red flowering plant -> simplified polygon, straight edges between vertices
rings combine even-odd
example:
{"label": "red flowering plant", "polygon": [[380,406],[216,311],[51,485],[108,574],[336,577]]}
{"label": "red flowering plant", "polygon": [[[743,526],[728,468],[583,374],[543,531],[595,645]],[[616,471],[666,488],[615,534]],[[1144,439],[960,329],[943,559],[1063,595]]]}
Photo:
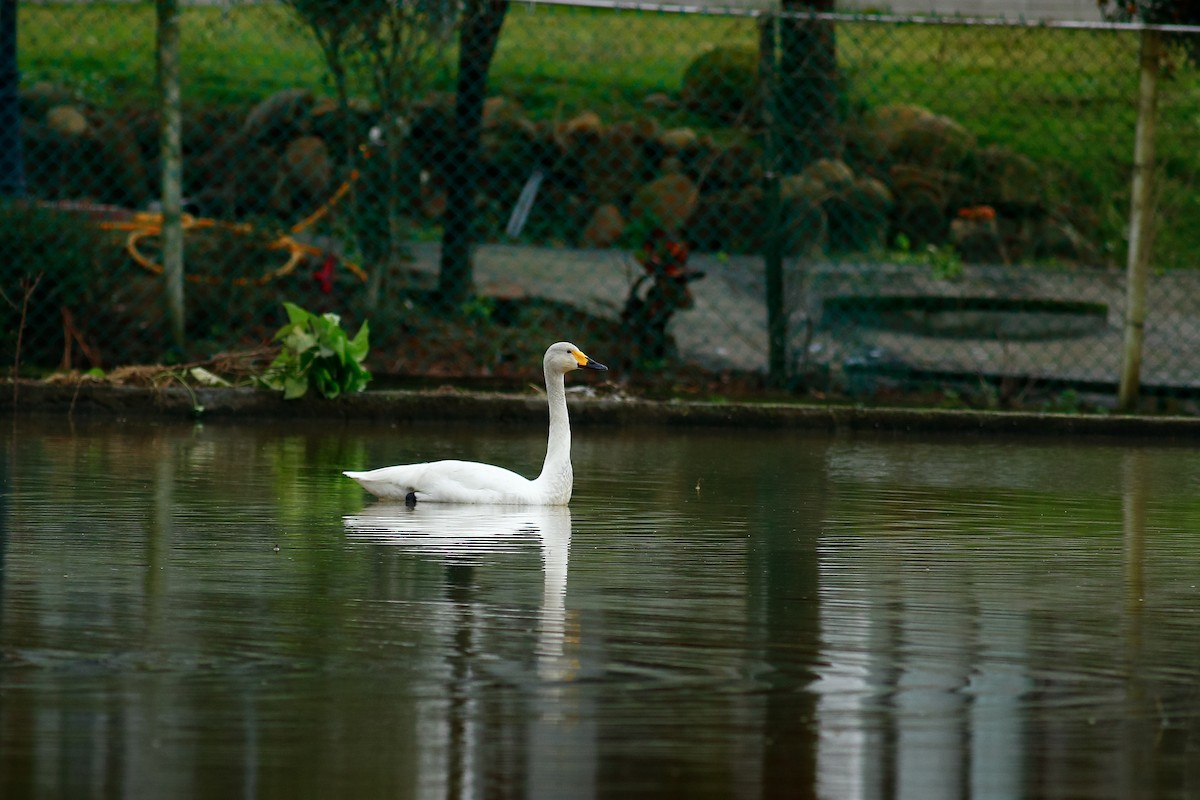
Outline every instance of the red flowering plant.
{"label": "red flowering plant", "polygon": [[[694,299],[687,285],[691,281],[704,277],[704,273],[690,268],[687,264],[691,249],[683,238],[655,225],[644,235],[640,248],[634,252],[634,258],[646,272],[633,282],[621,318],[632,340],[631,347],[645,358],[662,359],[668,350],[666,329],[671,317],[677,311],[694,307]],[[642,295],[641,290],[647,283],[649,288]]]}

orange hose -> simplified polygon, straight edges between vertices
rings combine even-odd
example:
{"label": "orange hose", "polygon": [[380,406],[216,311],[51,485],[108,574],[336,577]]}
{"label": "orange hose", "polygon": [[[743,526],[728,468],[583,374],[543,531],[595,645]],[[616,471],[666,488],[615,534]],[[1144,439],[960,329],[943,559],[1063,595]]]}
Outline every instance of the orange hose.
{"label": "orange hose", "polygon": [[[288,234],[281,234],[265,246],[269,250],[288,250],[288,260],[279,268],[272,270],[257,278],[240,277],[232,280],[233,285],[240,286],[254,285],[261,286],[291,273],[305,256],[319,257],[326,252],[322,249],[296,241],[292,235],[302,232],[328,214],[349,192],[359,177],[359,170],[353,169],[348,177],[327,201],[311,214],[291,227]],[[152,273],[160,275],[165,271],[163,267],[139,251],[138,243],[146,237],[162,235],[163,214],[139,212],[127,221],[98,223],[101,229],[130,231],[124,247],[135,262]],[[183,214],[180,219],[183,230],[221,228],[237,235],[249,235],[255,232],[254,226],[248,223],[235,223]],[[218,285],[224,282],[223,278],[190,274],[185,277],[189,282],[210,285]],[[343,258],[340,262],[363,283],[367,281],[367,273],[356,264]]]}

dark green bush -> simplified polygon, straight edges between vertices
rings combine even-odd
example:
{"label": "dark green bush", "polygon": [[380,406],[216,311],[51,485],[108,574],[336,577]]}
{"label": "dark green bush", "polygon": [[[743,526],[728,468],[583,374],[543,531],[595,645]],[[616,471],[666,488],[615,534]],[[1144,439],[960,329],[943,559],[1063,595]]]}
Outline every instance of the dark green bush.
{"label": "dark green bush", "polygon": [[[11,202],[0,206],[0,252],[4,252],[8,261],[0,285],[6,300],[0,300],[0,315],[3,319],[2,357],[7,365],[14,362],[23,304],[25,308],[21,363],[28,366],[53,367],[63,359],[67,331],[76,330],[83,339],[98,299],[112,283],[115,261],[123,260],[119,244],[111,243],[114,237],[99,230],[86,215],[22,202]],[[76,352],[83,342],[75,340]]]}
{"label": "dark green bush", "polygon": [[697,57],[685,71],[682,82],[681,95],[683,102],[689,109],[720,122],[727,122],[737,120],[755,107],[755,99],[758,95],[758,51],[750,47],[725,46],[715,48]]}

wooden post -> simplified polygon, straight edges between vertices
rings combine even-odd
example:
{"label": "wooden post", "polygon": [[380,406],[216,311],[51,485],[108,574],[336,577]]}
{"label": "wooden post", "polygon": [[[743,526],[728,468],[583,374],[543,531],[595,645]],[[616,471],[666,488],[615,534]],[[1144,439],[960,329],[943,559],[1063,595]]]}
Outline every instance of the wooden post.
{"label": "wooden post", "polygon": [[1138,397],[1142,357],[1146,308],[1146,286],[1148,281],[1152,234],[1154,154],[1158,84],[1158,73],[1160,68],[1161,34],[1154,30],[1144,30],[1141,35],[1140,72],[1138,107],[1132,180],[1126,287],[1126,305],[1123,355],[1118,396],[1118,409],[1129,412],[1135,409]]}
{"label": "wooden post", "polygon": [[160,142],[162,224],[162,240],[166,303],[173,344],[182,351],[185,346],[184,261],[184,250],[182,220],[182,128],[180,70],[180,33],[178,0],[157,0],[157,72],[161,117]]}

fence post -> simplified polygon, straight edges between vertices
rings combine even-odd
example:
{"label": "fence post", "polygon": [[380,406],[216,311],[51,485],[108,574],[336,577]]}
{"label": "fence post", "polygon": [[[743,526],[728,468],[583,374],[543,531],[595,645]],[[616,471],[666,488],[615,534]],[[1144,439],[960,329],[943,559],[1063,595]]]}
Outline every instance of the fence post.
{"label": "fence post", "polygon": [[157,0],[157,73],[161,119],[160,142],[162,226],[162,241],[166,299],[172,339],[175,346],[182,350],[185,344],[184,256],[182,220],[182,117],[181,113],[179,4],[177,0]]}
{"label": "fence post", "polygon": [[768,382],[776,387],[784,385],[787,378],[787,318],[784,300],[784,285],[782,259],[781,206],[779,170],[780,164],[777,108],[776,47],[777,18],[765,13],[759,20],[759,71],[762,123],[764,139],[763,153],[764,167],[763,208],[766,225],[763,254],[765,263],[768,348]]}
{"label": "fence post", "polygon": [[1152,234],[1153,181],[1158,79],[1160,65],[1161,33],[1147,28],[1141,34],[1139,92],[1131,191],[1130,228],[1127,259],[1126,302],[1123,354],[1117,407],[1125,412],[1133,410],[1137,402],[1141,367],[1146,309],[1146,286],[1148,279]]}
{"label": "fence post", "polygon": [[17,0],[0,0],[0,197],[24,197],[25,187],[22,153],[19,87],[19,75],[17,63]]}

